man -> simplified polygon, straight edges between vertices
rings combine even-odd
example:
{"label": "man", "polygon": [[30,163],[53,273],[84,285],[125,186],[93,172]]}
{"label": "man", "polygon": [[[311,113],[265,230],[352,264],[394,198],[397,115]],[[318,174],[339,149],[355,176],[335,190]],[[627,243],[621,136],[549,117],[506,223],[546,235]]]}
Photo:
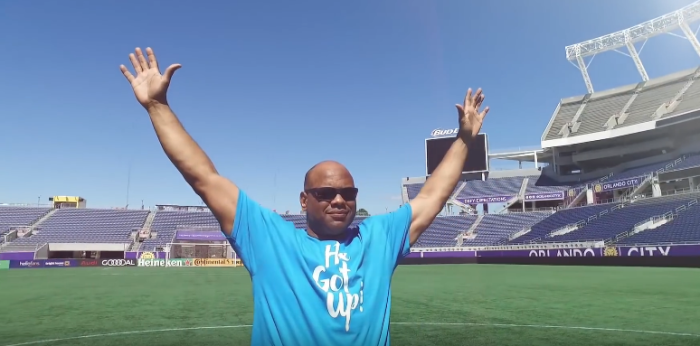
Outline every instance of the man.
{"label": "man", "polygon": [[166,154],[192,188],[204,201],[216,217],[229,241],[243,261],[252,279],[254,306],[252,345],[319,346],[338,345],[389,345],[390,289],[394,269],[440,211],[457,184],[468,152],[468,145],[479,131],[489,107],[479,112],[484,96],[479,89],[473,96],[470,88],[462,105],[456,105],[459,116],[459,135],[417,197],[395,212],[368,218],[356,228],[348,228],[355,216],[358,190],[349,171],[338,162],[326,161],[311,168],[306,175],[299,201],[307,216],[307,229],[297,229],[279,215],[260,206],[232,182],[220,175],[205,153],[187,133],[169,106],[166,93],[174,72],[182,66],[170,65],[161,76],[154,52],[148,47],[146,57],[138,47],[129,57],[137,76],[132,75],[125,66],[119,67],[133,88],[137,101],[147,110],[160,142]]}

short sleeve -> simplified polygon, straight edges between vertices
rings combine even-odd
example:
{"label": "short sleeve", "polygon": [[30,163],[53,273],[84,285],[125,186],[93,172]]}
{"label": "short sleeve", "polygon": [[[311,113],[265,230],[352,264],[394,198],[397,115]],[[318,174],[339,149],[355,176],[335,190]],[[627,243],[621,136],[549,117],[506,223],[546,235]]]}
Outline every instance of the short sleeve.
{"label": "short sleeve", "polygon": [[[395,266],[399,261],[410,253],[410,241],[409,232],[412,215],[412,207],[407,203],[395,211],[390,213],[370,217],[366,222],[367,223],[368,231],[372,233],[370,236],[375,243],[373,246],[379,246],[387,251],[387,255],[390,261],[393,261],[392,266]],[[381,240],[380,244],[376,244],[376,240]]]}
{"label": "short sleeve", "polygon": [[277,213],[265,208],[250,198],[244,191],[240,190],[237,204],[236,215],[234,221],[233,229],[228,240],[245,266],[252,275],[259,264],[259,258],[269,251],[273,236],[278,228],[285,222]]}

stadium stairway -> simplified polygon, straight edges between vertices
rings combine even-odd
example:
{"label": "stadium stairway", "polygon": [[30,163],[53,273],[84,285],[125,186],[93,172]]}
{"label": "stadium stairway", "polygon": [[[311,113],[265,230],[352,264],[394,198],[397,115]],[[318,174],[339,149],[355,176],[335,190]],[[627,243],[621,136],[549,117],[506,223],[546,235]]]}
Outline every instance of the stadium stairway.
{"label": "stadium stairway", "polygon": [[37,227],[39,226],[47,220],[53,215],[55,214],[58,209],[51,209],[50,211],[40,218],[30,225],[30,227]]}

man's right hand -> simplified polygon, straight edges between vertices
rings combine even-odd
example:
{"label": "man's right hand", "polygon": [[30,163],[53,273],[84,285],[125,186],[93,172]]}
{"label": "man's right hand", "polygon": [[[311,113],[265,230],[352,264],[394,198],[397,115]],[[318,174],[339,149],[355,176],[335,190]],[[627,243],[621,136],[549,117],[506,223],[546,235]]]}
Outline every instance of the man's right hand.
{"label": "man's right hand", "polygon": [[131,53],[129,57],[137,76],[135,78],[124,65],[119,66],[122,72],[131,85],[138,102],[145,108],[147,108],[161,104],[163,105],[167,104],[167,90],[174,72],[180,68],[181,64],[173,64],[168,67],[162,75],[159,70],[157,60],[153,51],[151,48],[146,48],[147,60],[140,48],[136,48],[135,53]]}

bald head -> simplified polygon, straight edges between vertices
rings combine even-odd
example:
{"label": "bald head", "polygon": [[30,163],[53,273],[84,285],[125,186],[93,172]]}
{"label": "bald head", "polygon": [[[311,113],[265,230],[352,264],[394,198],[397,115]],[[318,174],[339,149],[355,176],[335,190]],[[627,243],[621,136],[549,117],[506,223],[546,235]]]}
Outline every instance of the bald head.
{"label": "bald head", "polygon": [[307,221],[307,232],[312,236],[321,239],[335,240],[343,239],[349,226],[352,222],[356,214],[356,199],[358,191],[355,187],[354,180],[348,169],[343,165],[334,161],[323,161],[313,166],[305,175],[304,190],[300,194],[300,202],[302,210],[306,211]]}
{"label": "bald head", "polygon": [[[344,187],[347,185],[354,186],[354,180],[348,169],[343,165],[335,161],[322,161],[307,171],[304,181],[304,190],[323,186]],[[337,186],[339,185],[346,185],[344,186]]]}

